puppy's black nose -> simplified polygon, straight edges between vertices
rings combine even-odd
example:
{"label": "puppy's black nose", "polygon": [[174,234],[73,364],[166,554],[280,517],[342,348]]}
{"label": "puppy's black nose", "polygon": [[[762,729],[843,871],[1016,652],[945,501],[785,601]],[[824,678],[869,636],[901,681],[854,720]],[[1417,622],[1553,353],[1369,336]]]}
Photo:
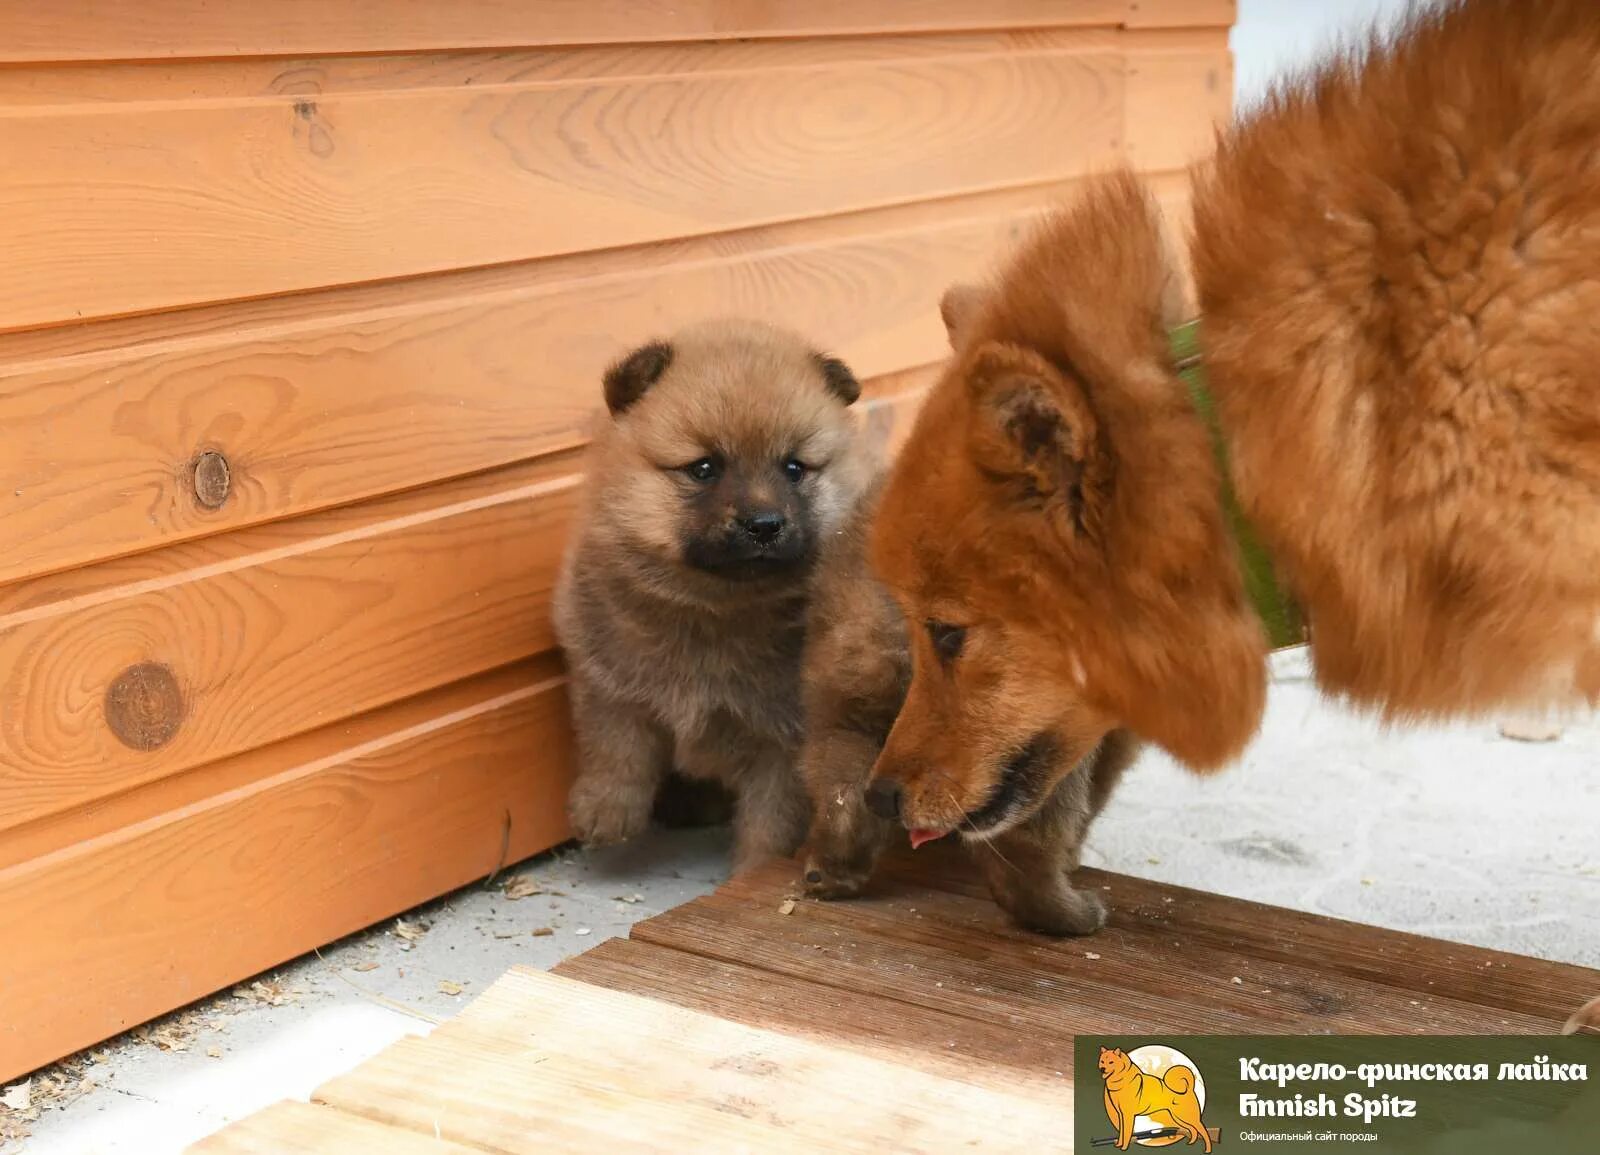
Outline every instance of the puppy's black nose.
{"label": "puppy's black nose", "polygon": [[765,511],[744,516],[739,519],[739,525],[747,535],[759,543],[765,544],[773,541],[782,533],[786,526],[786,520],[781,513]]}
{"label": "puppy's black nose", "polygon": [[897,820],[900,816],[902,796],[901,786],[892,780],[880,778],[870,782],[865,791],[865,802],[869,810],[878,817],[888,820]]}

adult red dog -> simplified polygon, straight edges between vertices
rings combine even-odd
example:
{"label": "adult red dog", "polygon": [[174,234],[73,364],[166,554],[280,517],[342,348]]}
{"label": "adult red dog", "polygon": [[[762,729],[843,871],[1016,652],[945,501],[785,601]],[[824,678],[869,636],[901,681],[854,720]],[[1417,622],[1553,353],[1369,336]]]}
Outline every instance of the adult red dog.
{"label": "adult red dog", "polygon": [[[1221,138],[1216,158],[1196,174],[1194,259],[1204,359],[1239,501],[1309,620],[1318,679],[1326,691],[1399,720],[1466,715],[1506,706],[1594,703],[1600,695],[1600,73],[1600,6],[1589,0],[1459,0],[1416,15],[1395,43],[1337,61],[1289,88]],[[1243,590],[1206,426],[1174,373],[1168,337],[1176,277],[1146,192],[1126,173],[1101,179],[1027,244],[994,287],[946,296],[955,354],[896,463],[873,528],[872,562],[913,624],[914,681],[874,773],[910,830],[990,835],[1024,819],[1104,734],[1124,727],[1201,772],[1233,760],[1257,729],[1265,700],[1264,635]]]}

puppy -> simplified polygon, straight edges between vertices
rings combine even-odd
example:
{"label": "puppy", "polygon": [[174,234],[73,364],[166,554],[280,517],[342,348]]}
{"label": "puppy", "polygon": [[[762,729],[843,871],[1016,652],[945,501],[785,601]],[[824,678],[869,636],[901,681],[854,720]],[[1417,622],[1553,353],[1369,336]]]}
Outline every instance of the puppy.
{"label": "puppy", "polygon": [[[1222,137],[1215,160],[1195,174],[1193,255],[1204,363],[1238,501],[1307,618],[1318,681],[1325,690],[1397,721],[1596,701],[1600,694],[1600,334],[1600,183],[1591,162],[1600,124],[1600,8],[1587,0],[1457,0],[1416,12],[1396,42],[1337,60],[1282,92]],[[873,527],[872,560],[913,627],[913,683],[874,773],[900,789],[904,825],[947,830],[996,791],[1017,748],[1048,747],[1060,775],[1111,729],[1124,726],[1200,772],[1229,763],[1258,729],[1265,698],[1264,633],[1245,595],[1206,424],[1175,373],[1168,334],[1174,273],[1147,193],[1132,175],[1093,181],[1078,204],[1043,226],[990,291],[948,299],[959,349],[899,455]]]}
{"label": "puppy", "polygon": [[555,596],[555,630],[567,656],[579,765],[568,808],[574,833],[590,846],[622,841],[647,827],[658,790],[668,772],[722,784],[735,794],[736,867],[795,852],[805,833],[808,806],[795,764],[802,733],[799,674],[809,579],[819,544],[835,531],[872,474],[874,458],[849,408],[861,391],[849,368],[790,333],[753,322],[720,320],[644,345],[616,363],[603,377],[608,415],[590,450],[584,507],[567,552]]}
{"label": "puppy", "polygon": [[[867,529],[879,492],[875,486],[823,550],[814,585],[803,670],[806,737],[799,761],[813,808],[804,877],[807,892],[822,898],[844,898],[858,894],[895,827],[899,803],[892,785],[881,779],[867,790],[872,768],[901,708],[911,676],[911,656],[904,619],[892,599],[869,572],[865,549]],[[1124,731],[1112,731],[1051,789],[1034,780],[1037,753],[1019,749],[998,789],[981,807],[962,816],[958,830],[984,874],[996,902],[1023,928],[1054,935],[1089,934],[1105,924],[1105,907],[1097,893],[1072,888],[1067,874],[1078,866],[1083,835],[1137,751],[1137,743]],[[929,831],[912,830],[914,847],[931,836]]]}

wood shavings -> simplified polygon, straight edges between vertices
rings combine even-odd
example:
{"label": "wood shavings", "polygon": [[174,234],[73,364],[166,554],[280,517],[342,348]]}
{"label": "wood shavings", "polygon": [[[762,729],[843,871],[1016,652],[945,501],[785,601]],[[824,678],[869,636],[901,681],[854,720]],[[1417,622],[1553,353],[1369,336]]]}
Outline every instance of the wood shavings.
{"label": "wood shavings", "polygon": [[380,964],[374,961],[368,960],[353,965],[350,969],[359,972],[369,972],[378,969]]}
{"label": "wood shavings", "polygon": [[32,1078],[8,1088],[4,1093],[0,1093],[0,1105],[12,1111],[21,1112],[30,1110],[32,1106]]}
{"label": "wood shavings", "polygon": [[644,895],[637,893],[629,895],[619,895],[613,896],[615,901],[632,905],[643,903]]}
{"label": "wood shavings", "polygon": [[411,922],[403,918],[396,920],[394,931],[395,935],[401,940],[399,944],[400,949],[409,951],[427,932],[428,928],[425,924]]}
{"label": "wood shavings", "polygon": [[586,936],[592,933],[591,928],[587,927],[579,927],[574,930],[574,934],[578,936]]}
{"label": "wood shavings", "polygon": [[213,1059],[221,1059],[223,1056],[222,1048],[214,1045],[207,1048],[206,1053],[207,1057]]}
{"label": "wood shavings", "polygon": [[796,908],[797,904],[795,898],[787,898],[779,905],[778,912],[782,915],[791,915]]}
{"label": "wood shavings", "polygon": [[248,985],[233,988],[232,995],[235,999],[273,1007],[282,1006],[293,1001],[305,991],[298,988],[289,989],[281,980],[257,980]]}
{"label": "wood shavings", "polygon": [[1093,952],[1085,952],[1085,958],[1089,960],[1098,960],[1102,957],[1099,953]]}
{"label": "wood shavings", "polygon": [[510,901],[516,901],[521,899],[540,895],[546,893],[539,882],[530,875],[519,875],[508,879],[503,889],[503,896]]}
{"label": "wood shavings", "polygon": [[549,926],[541,926],[531,930],[530,934],[534,937],[544,937],[554,935],[554,929]]}
{"label": "wood shavings", "polygon": [[464,987],[459,983],[449,980],[439,980],[437,985],[440,992],[446,995],[453,996],[458,996],[463,993]]}

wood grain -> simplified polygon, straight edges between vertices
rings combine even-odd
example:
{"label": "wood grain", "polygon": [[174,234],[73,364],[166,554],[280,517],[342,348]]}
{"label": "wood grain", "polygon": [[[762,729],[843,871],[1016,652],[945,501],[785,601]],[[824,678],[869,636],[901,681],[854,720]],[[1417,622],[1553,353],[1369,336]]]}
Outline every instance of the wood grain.
{"label": "wood grain", "polygon": [[461,885],[567,838],[564,805],[571,756],[564,688],[556,664],[548,659],[448,688],[365,718],[355,727],[336,726],[206,769],[213,780],[188,803],[148,811],[143,817],[0,868],[0,926],[27,927],[0,951],[0,1082]]}
{"label": "wood grain", "polygon": [[428,1130],[482,1149],[533,1152],[582,1134],[592,1143],[617,1134],[629,1150],[751,1150],[737,1145],[757,1140],[756,1150],[880,1152],[1015,1151],[1036,1147],[1070,1123],[1072,1105],[1064,1087],[1052,1097],[1024,1096],[943,1077],[902,1065],[518,967],[503,977],[461,1017],[437,1029],[430,1038],[403,1041],[316,1091],[315,1101],[411,1130]]}
{"label": "wood grain", "polygon": [[7,252],[10,275],[0,287],[0,330],[643,243],[1078,176],[1115,159],[1122,127],[1121,65],[1114,55],[1018,51],[1006,54],[590,81],[520,83],[430,91],[22,109],[3,114],[6,164],[0,165],[0,248]]}
{"label": "wood grain", "polygon": [[1141,170],[1180,169],[1210,154],[1217,130],[1226,126],[1232,112],[1233,68],[1225,29],[1169,46],[1156,46],[1127,55],[1126,66],[1123,140],[1127,162]]}
{"label": "wood grain", "polygon": [[[268,8],[190,0],[145,0],[135,12],[117,0],[77,0],[70,13],[45,10],[20,0],[0,0],[0,25],[8,31],[0,47],[0,62],[369,53],[638,41],[857,35],[870,33],[1117,24],[1130,17],[1129,0],[921,0],[913,5],[891,0],[688,0],[667,6],[640,0],[542,0],[535,6],[513,0],[459,0],[446,6],[425,0],[278,0]],[[1225,6],[1216,0],[1168,2],[1169,19],[1187,19],[1186,9],[1200,9],[1208,20]]]}
{"label": "wood grain", "polygon": [[742,72],[769,68],[940,59],[1017,51],[1126,52],[1188,32],[1168,30],[1127,32],[1111,27],[1078,26],[1016,30],[988,28],[931,35],[875,35],[871,37],[592,44],[543,48],[461,52],[432,49],[397,55],[266,57],[105,61],[75,64],[12,64],[0,70],[0,105],[11,108],[127,102],[213,101],[265,96],[318,98],[337,93],[395,93],[401,91],[600,79],[623,80],[689,73]]}
{"label": "wood grain", "polygon": [[931,1073],[1013,1089],[1037,1086],[1041,1093],[1060,1094],[1063,1078],[1071,1069],[1071,1039],[1043,1034],[1019,1035],[999,1021],[983,1022],[841,986],[801,980],[734,961],[708,958],[633,939],[613,939],[557,965],[555,973],[599,986],[632,992],[734,1021],[845,1047],[880,1058],[913,1064]]}
{"label": "wood grain", "polygon": [[1208,27],[1231,27],[1237,18],[1237,0],[1125,0],[1120,22],[1127,28]]}
{"label": "wood grain", "polygon": [[285,1100],[187,1148],[190,1155],[337,1155],[354,1152],[371,1152],[386,1155],[478,1155],[476,1150],[414,1131],[388,1127],[365,1118],[306,1103]]}
{"label": "wood grain", "polygon": [[[778,227],[746,236],[740,244],[693,240],[645,254],[591,254],[433,284],[413,283],[213,310],[178,329],[155,318],[76,330],[47,344],[36,335],[0,341],[0,425],[7,433],[0,474],[12,544],[0,557],[0,583],[493,468],[582,443],[599,404],[598,379],[605,365],[633,344],[717,312],[741,312],[793,326],[847,359],[863,378],[941,359],[947,348],[936,310],[938,287],[983,271],[1027,219],[1072,186],[1048,187],[930,208],[915,205],[851,221]],[[193,464],[206,451],[225,457],[232,483],[219,509],[197,500]]]}
{"label": "wood grain", "polygon": [[[878,896],[849,911],[837,904],[811,903],[804,908],[806,917],[830,926],[877,931],[885,936],[934,946],[977,931],[991,938],[990,954],[1035,975],[1041,991],[1110,983],[1142,1004],[1176,1000],[1257,1021],[1257,1033],[1371,1033],[1385,1023],[1406,1023],[1410,1033],[1466,1034],[1483,1028],[1483,1008],[1431,993],[1423,1000],[1412,992],[1314,967],[1261,958],[1240,944],[1191,939],[1169,927],[1159,911],[1144,911],[1139,919],[1125,917],[1090,939],[1051,941],[1014,928],[987,897],[974,897],[904,878]],[[719,904],[755,903],[793,881],[792,866],[788,865],[733,881],[716,896]],[[1533,1033],[1551,1026],[1534,1016],[1501,1011],[1506,1033]],[[1174,959],[1183,958],[1183,973],[1175,973]]]}
{"label": "wood grain", "polygon": [[[1285,962],[1325,977],[1346,976],[1389,987],[1410,999],[1443,1000],[1458,1007],[1475,1006],[1496,1031],[1531,1019],[1534,1031],[1554,1031],[1596,979],[1590,968],[1490,950],[1087,868],[1076,873],[1077,885],[1103,889],[1110,909],[1112,929],[1152,926],[1202,947],[1222,947],[1261,962]],[[886,861],[886,875],[896,883],[908,879],[977,898],[988,893],[963,863],[923,853],[916,864],[894,856]]]}
{"label": "wood grain", "polygon": [[[548,607],[578,481],[574,460],[559,457],[422,491],[0,589],[0,769],[0,830],[283,738],[545,650],[554,642]],[[166,743],[134,750],[118,738],[107,712],[107,689],[129,669],[147,664],[169,672],[178,689],[179,711]]]}

